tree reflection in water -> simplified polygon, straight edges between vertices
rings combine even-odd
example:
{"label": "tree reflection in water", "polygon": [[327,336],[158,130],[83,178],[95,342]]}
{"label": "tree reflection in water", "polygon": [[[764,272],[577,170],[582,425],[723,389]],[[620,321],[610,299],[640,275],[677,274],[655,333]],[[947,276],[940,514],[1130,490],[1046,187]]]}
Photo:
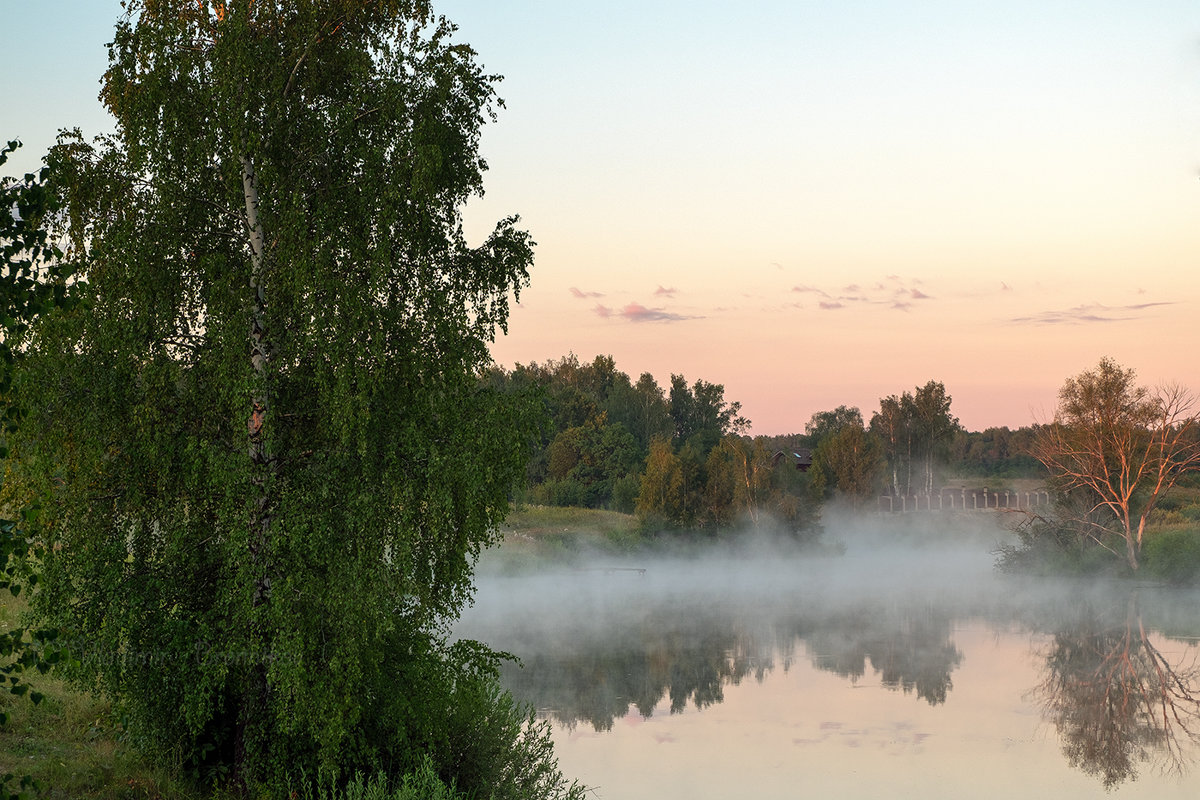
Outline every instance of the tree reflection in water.
{"label": "tree reflection in water", "polygon": [[814,631],[808,643],[811,652],[823,654],[814,658],[813,665],[856,681],[864,676],[868,658],[885,688],[902,690],[906,694],[913,692],[933,706],[944,702],[952,686],[951,673],[961,662],[962,654],[950,640],[951,620],[947,614],[935,614],[927,610],[923,613],[910,611],[890,620],[882,627],[873,618],[843,619]]}
{"label": "tree reflection in water", "polygon": [[1064,753],[1071,765],[1099,778],[1108,789],[1136,777],[1138,763],[1155,763],[1167,772],[1182,772],[1186,765],[1187,743],[1200,742],[1200,671],[1193,648],[1185,661],[1173,665],[1149,640],[1135,599],[1130,599],[1124,622],[1116,626],[1105,625],[1090,611],[1073,625],[1055,632],[1045,660],[1046,677],[1039,688],[1047,714],[1059,732]]}
{"label": "tree reflection in water", "polygon": [[624,618],[577,632],[567,644],[555,637],[541,637],[535,627],[521,631],[519,646],[505,642],[492,642],[521,656],[523,666],[506,666],[504,681],[515,694],[569,728],[585,720],[598,731],[607,731],[633,707],[647,719],[665,696],[672,714],[682,712],[691,704],[700,709],[724,701],[724,687],[738,684],[749,675],[759,682],[779,665],[786,670],[801,650],[817,668],[857,681],[866,675],[868,660],[884,688],[912,693],[934,706],[945,701],[952,684],[950,676],[963,657],[951,641],[952,617],[931,607],[903,609],[866,604],[852,610],[765,615],[759,610],[710,610],[654,608],[635,618]]}

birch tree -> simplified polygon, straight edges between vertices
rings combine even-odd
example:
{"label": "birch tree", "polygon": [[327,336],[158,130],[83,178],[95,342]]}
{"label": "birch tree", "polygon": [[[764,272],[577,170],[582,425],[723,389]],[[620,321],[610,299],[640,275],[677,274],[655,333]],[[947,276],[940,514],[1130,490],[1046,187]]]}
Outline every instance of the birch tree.
{"label": "birch tree", "polygon": [[916,388],[908,403],[910,423],[922,462],[922,492],[932,495],[934,488],[934,460],[959,427],[958,419],[951,414],[951,399],[942,383],[930,380],[923,386]]}
{"label": "birch tree", "polygon": [[1178,385],[1150,389],[1136,385],[1136,373],[1104,357],[1095,368],[1069,379],[1059,391],[1059,403],[1053,423],[1039,427],[1032,446],[1032,454],[1052,473],[1065,492],[1083,497],[1084,512],[1077,521],[1095,541],[1106,546],[1106,536],[1114,527],[1123,544],[1123,555],[1132,570],[1137,570],[1148,518],[1162,499],[1186,474],[1200,470],[1200,440],[1194,395]]}
{"label": "birch tree", "polygon": [[[892,496],[897,497],[910,492],[912,431],[911,416],[908,411],[910,396],[905,392],[903,396],[891,395],[880,400],[880,410],[873,415],[870,424],[870,432],[878,437],[883,444],[884,450],[891,476],[890,484]],[[901,473],[902,465],[906,468],[904,487],[902,492]]]}
{"label": "birch tree", "polygon": [[[482,190],[481,128],[497,108],[496,81],[425,0],[130,0],[113,36],[101,97],[116,118],[116,134],[91,142],[67,133],[53,154],[66,198],[71,246],[64,256],[88,282],[85,307],[47,321],[36,330],[21,387],[32,413],[18,447],[25,478],[49,498],[33,532],[46,544],[45,577],[34,603],[42,618],[75,633],[76,681],[114,696],[126,711],[134,741],[203,774],[231,773],[245,786],[277,782],[296,771],[407,770],[429,752],[445,776],[466,769],[486,738],[494,657],[479,645],[446,643],[447,626],[468,599],[473,559],[495,536],[531,438],[519,397],[485,389],[479,377],[496,331],[506,326],[510,301],[527,283],[533,243],[510,217],[473,246],[463,236],[461,205]],[[552,794],[558,785],[534,758],[520,768],[475,769],[481,792]]]}

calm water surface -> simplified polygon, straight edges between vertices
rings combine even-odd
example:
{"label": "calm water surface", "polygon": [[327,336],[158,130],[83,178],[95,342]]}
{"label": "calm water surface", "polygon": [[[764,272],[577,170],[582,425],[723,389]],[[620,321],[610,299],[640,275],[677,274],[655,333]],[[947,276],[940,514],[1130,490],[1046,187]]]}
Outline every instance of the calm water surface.
{"label": "calm water surface", "polygon": [[1144,585],[1031,581],[994,574],[991,552],[1003,532],[960,521],[960,530],[874,530],[860,524],[827,534],[839,551],[816,558],[766,546],[699,557],[621,562],[608,556],[535,572],[481,577],[475,606],[464,616],[458,632],[519,656],[504,672],[505,685],[552,722],[561,768],[606,798],[976,797],[1048,797],[1195,798],[1200,790],[1200,702],[1200,594]]}

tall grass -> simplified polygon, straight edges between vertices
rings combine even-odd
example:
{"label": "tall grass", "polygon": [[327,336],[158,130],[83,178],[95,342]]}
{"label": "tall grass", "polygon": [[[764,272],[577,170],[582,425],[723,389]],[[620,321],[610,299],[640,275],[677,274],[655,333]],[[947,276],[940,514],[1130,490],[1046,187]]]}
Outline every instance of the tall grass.
{"label": "tall grass", "polygon": [[453,781],[448,785],[440,779],[430,759],[426,758],[417,770],[402,777],[398,784],[389,786],[387,778],[379,773],[370,779],[358,774],[344,786],[325,785],[302,779],[298,785],[292,787],[288,797],[297,800],[467,800],[468,796],[458,792]]}

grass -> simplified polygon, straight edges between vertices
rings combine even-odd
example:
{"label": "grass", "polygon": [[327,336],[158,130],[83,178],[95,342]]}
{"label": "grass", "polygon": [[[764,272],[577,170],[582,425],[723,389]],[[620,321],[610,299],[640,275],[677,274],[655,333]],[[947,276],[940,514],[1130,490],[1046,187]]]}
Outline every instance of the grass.
{"label": "grass", "polygon": [[489,552],[483,567],[507,571],[518,570],[547,563],[571,561],[582,553],[597,552],[624,552],[633,548],[642,540],[637,516],[606,510],[569,507],[524,505],[511,510],[500,531],[503,537],[502,547]]}
{"label": "grass", "polygon": [[[30,686],[45,696],[36,706],[26,696],[18,697],[6,692],[0,693],[0,710],[8,715],[8,723],[0,727],[0,772],[32,777],[41,789],[38,798],[82,798],[90,800],[126,800],[152,798],[182,798],[199,800],[200,796],[162,770],[153,769],[122,741],[120,727],[113,721],[111,705],[106,701],[81,693],[54,676],[26,672],[23,677]],[[4,592],[0,598],[0,630],[10,630],[18,625],[25,608],[23,601]]]}
{"label": "grass", "polygon": [[531,540],[568,535],[613,539],[621,539],[636,534],[638,520],[635,516],[618,512],[596,509],[526,505],[515,509],[510,512],[503,528],[506,546],[512,541]]}

